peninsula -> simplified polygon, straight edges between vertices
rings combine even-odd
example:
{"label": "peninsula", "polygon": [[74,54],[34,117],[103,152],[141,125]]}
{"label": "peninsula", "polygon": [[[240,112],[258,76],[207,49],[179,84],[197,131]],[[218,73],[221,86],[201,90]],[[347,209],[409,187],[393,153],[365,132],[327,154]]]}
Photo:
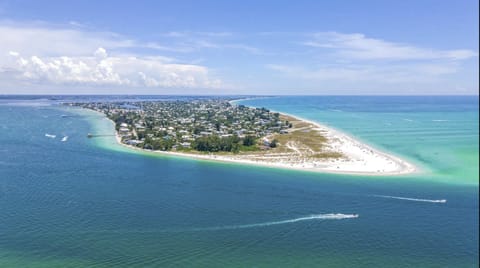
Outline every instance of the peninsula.
{"label": "peninsula", "polygon": [[414,166],[397,157],[383,153],[338,131],[316,123],[289,115],[271,111],[265,108],[255,108],[233,104],[231,98],[196,98],[189,100],[110,102],[67,103],[67,105],[91,109],[105,114],[115,125],[115,136],[120,144],[136,149],[179,155],[197,158],[285,168],[337,173],[380,175],[392,175],[408,173],[415,171]]}

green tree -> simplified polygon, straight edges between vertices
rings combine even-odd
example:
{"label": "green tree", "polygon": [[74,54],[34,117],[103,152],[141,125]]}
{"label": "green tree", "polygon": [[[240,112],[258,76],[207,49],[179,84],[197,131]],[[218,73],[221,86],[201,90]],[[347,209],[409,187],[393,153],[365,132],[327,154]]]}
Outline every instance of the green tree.
{"label": "green tree", "polygon": [[270,144],[271,149],[272,148],[276,148],[277,146],[277,140],[275,139],[274,138]]}
{"label": "green tree", "polygon": [[255,144],[255,137],[253,136],[247,135],[249,136],[246,136],[243,140],[243,145],[246,146],[251,146]]}

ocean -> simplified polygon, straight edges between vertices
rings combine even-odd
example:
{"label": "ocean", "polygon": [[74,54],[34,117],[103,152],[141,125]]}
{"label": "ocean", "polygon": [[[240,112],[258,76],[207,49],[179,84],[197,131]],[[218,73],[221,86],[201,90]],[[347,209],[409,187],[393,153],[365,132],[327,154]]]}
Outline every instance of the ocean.
{"label": "ocean", "polygon": [[290,96],[244,100],[238,103],[284,112],[322,123],[350,134],[374,147],[406,159],[419,167],[420,173],[399,176],[361,176],[317,173],[199,160],[132,151],[117,144],[112,136],[87,139],[87,133],[113,134],[112,123],[98,113],[57,105],[64,100],[176,99],[168,96],[21,96],[0,96],[0,263],[0,267],[310,267],[477,267],[479,254],[478,162],[479,158],[479,109],[477,96],[453,97]]}

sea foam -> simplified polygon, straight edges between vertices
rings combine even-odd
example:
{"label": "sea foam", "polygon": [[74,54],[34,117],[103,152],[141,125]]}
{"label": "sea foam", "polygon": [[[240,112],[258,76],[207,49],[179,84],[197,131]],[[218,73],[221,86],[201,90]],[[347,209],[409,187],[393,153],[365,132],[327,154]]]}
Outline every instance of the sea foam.
{"label": "sea foam", "polygon": [[418,198],[402,197],[395,196],[379,195],[373,195],[376,197],[386,198],[393,199],[403,200],[419,202],[439,203],[445,203],[448,201],[445,199],[422,199]]}
{"label": "sea foam", "polygon": [[266,227],[274,225],[278,225],[294,223],[303,221],[318,220],[336,220],[357,218],[360,216],[357,214],[351,214],[331,213],[326,214],[317,214],[301,217],[290,219],[278,221],[274,221],[259,223],[248,224],[238,225],[231,225],[211,227],[199,228],[192,228],[187,231],[210,231],[221,230],[240,229],[262,227]]}
{"label": "sea foam", "polygon": [[45,136],[45,137],[52,138],[56,138],[56,135],[46,133]]}

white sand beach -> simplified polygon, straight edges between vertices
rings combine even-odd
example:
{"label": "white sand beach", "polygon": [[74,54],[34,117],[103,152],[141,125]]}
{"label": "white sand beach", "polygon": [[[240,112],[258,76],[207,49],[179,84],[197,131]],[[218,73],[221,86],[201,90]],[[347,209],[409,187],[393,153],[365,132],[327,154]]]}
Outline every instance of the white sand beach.
{"label": "white sand beach", "polygon": [[416,172],[416,167],[412,164],[395,156],[385,153],[359,141],[342,132],[320,124],[291,115],[283,114],[305,122],[311,125],[312,129],[320,131],[328,140],[329,151],[338,152],[344,155],[345,157],[334,159],[314,159],[306,157],[298,150],[294,147],[290,148],[295,152],[291,153],[266,153],[261,155],[255,154],[230,154],[200,153],[191,153],[168,151],[156,151],[146,150],[133,146],[122,143],[120,137],[116,135],[117,142],[121,145],[139,151],[145,151],[167,155],[172,155],[198,159],[256,165],[271,167],[327,173],[358,174],[369,175],[398,175]]}

